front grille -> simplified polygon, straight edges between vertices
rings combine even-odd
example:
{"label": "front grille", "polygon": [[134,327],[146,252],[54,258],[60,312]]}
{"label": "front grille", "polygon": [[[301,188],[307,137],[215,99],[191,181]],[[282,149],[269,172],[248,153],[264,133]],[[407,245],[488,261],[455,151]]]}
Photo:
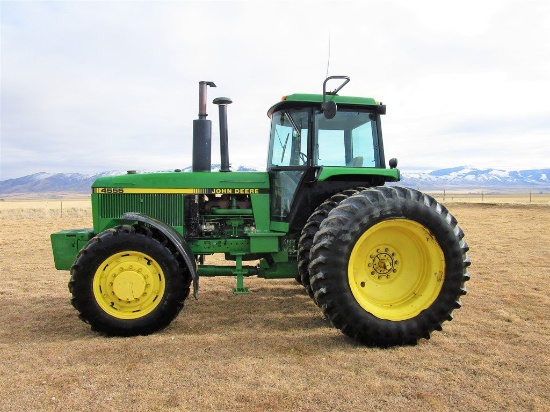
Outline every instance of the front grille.
{"label": "front grille", "polygon": [[118,219],[126,212],[135,212],[142,213],[160,220],[171,226],[184,226],[184,194],[101,194],[99,197],[99,208],[100,218]]}

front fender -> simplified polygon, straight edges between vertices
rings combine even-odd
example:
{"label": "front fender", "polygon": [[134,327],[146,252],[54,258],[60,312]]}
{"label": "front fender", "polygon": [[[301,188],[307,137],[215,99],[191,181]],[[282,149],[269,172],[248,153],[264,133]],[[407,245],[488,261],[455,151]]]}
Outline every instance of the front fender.
{"label": "front fender", "polygon": [[193,282],[193,292],[195,299],[197,299],[199,287],[198,283],[197,266],[193,253],[186,241],[174,228],[155,218],[141,213],[131,212],[127,212],[122,215],[122,219],[132,221],[136,221],[148,224],[148,225],[152,226],[161,232],[175,247],[183,258],[187,267],[191,274]]}

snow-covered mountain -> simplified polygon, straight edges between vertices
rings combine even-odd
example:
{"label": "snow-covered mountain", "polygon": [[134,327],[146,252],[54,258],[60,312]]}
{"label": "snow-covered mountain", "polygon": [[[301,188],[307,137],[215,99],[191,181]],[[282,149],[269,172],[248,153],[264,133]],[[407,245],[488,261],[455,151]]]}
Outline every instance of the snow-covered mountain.
{"label": "snow-covered mountain", "polygon": [[22,177],[0,181],[0,194],[27,193],[90,193],[90,188],[95,179],[102,176],[121,174],[120,172],[105,172],[93,175],[89,175],[78,173],[49,173],[41,172]]}
{"label": "snow-covered mountain", "polygon": [[478,169],[474,167],[462,166],[453,168],[435,170],[431,172],[402,172],[402,184],[407,186],[418,187],[423,190],[450,189],[481,189],[506,190],[527,188],[532,189],[550,190],[550,169],[543,169],[521,170],[516,171],[497,169]]}
{"label": "snow-covered mountain", "polygon": [[[436,170],[429,172],[414,172],[402,171],[402,179],[399,185],[408,186],[425,190],[436,190],[489,189],[497,191],[528,189],[550,191],[550,169],[545,169],[510,171],[498,169],[479,169],[472,167],[463,166],[452,168]],[[0,194],[31,193],[65,193],[86,194],[90,193],[90,187],[95,179],[102,176],[122,174],[126,171],[111,171],[92,175],[88,175],[77,173],[38,173],[18,178],[0,181]],[[253,171],[258,169],[240,165],[233,165],[232,171]],[[183,172],[191,171],[191,165],[179,169]],[[219,170],[220,165],[212,165],[212,171]]]}

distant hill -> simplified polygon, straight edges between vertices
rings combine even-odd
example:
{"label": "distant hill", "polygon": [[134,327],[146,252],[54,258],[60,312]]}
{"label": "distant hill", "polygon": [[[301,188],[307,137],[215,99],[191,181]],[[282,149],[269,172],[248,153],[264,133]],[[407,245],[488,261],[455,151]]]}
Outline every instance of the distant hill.
{"label": "distant hill", "polygon": [[416,172],[402,172],[402,185],[413,187],[417,187],[423,190],[437,190],[448,189],[452,190],[473,189],[488,189],[496,191],[504,191],[530,189],[535,190],[550,191],[550,169],[540,169],[512,171],[497,169],[479,169],[472,167],[462,166],[458,167],[436,170],[428,173]]}
{"label": "distant hill", "polygon": [[[462,166],[453,168],[435,170],[431,172],[412,172],[402,171],[402,180],[397,184],[425,190],[465,190],[484,189],[498,191],[523,190],[539,190],[545,192],[550,192],[550,169],[544,169],[509,171],[497,169],[479,169],[472,167]],[[125,174],[125,171],[111,171],[92,175],[76,173],[38,173],[22,177],[0,181],[0,194],[60,194],[64,193],[85,194],[90,193],[90,185],[99,177],[109,175]],[[232,167],[232,171],[256,171],[256,169],[241,165]],[[180,170],[187,173],[191,170],[191,166],[186,166]],[[212,171],[219,170],[220,165],[213,165]]]}

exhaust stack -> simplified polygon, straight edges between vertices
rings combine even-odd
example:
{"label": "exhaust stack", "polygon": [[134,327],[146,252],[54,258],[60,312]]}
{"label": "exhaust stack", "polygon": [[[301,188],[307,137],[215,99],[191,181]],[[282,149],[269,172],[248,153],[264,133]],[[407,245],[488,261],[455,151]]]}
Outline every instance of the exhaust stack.
{"label": "exhaust stack", "polygon": [[230,172],[228,146],[228,136],[227,113],[227,105],[232,103],[232,99],[224,97],[220,97],[213,100],[214,104],[218,105],[219,109],[220,137],[221,166],[220,171],[223,172]]}
{"label": "exhaust stack", "polygon": [[213,82],[203,81],[199,81],[199,118],[193,121],[193,148],[192,171],[195,172],[211,172],[211,130],[212,122],[206,119],[207,115],[206,111],[207,93],[207,87],[217,87]]}

